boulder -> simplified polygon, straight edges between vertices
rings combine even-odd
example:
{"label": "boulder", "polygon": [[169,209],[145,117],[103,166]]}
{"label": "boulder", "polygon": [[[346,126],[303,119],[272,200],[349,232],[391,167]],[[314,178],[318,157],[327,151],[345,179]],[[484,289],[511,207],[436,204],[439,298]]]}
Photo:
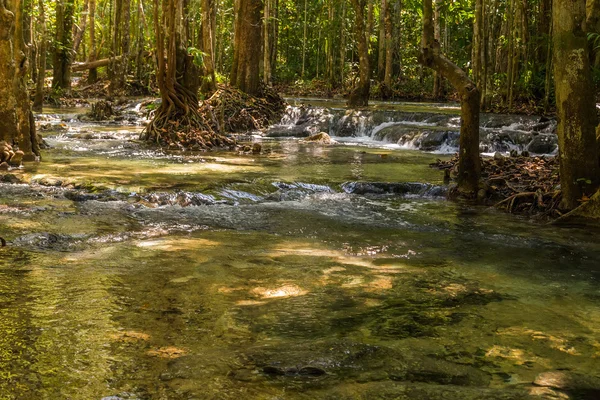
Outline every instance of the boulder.
{"label": "boulder", "polygon": [[309,136],[306,140],[308,142],[323,144],[332,144],[337,143],[336,141],[331,138],[328,133],[322,132],[321,132],[314,135]]}
{"label": "boulder", "polygon": [[20,150],[17,150],[11,158],[10,157],[9,164],[15,166],[19,166],[23,160],[24,154],[24,152]]}
{"label": "boulder", "polygon": [[538,374],[534,380],[534,385],[556,389],[558,389],[575,394],[577,398],[588,399],[600,399],[600,377],[576,373],[569,371],[550,371]]}
{"label": "boulder", "polygon": [[556,135],[548,134],[541,134],[534,137],[527,147],[527,151],[533,154],[550,154],[555,152],[558,146],[557,139]]}

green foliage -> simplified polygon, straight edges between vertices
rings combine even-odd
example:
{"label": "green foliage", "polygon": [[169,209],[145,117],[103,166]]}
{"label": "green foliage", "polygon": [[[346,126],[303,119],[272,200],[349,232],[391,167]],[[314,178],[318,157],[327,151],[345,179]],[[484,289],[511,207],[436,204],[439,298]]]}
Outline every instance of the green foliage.
{"label": "green foliage", "polygon": [[205,66],[204,65],[204,57],[207,56],[207,53],[203,52],[200,50],[194,47],[188,47],[187,51],[189,52],[187,53],[193,57],[193,62],[196,66],[201,67]]}

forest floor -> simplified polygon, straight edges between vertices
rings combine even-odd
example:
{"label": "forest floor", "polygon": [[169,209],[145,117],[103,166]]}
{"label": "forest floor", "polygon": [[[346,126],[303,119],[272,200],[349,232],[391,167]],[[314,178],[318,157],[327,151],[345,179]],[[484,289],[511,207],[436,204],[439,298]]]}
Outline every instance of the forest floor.
{"label": "forest floor", "polygon": [[[384,93],[381,89],[380,85],[376,84],[371,87],[371,100],[392,101],[449,102],[459,102],[458,94],[449,88],[441,97],[435,98],[430,91],[423,90],[423,87],[414,87],[407,85],[397,85],[392,88],[391,95]],[[347,98],[352,89],[345,87],[332,88],[325,80],[317,79],[310,81],[302,81],[279,83],[275,84],[275,88],[279,93],[283,93],[288,96],[308,97],[331,98]],[[502,105],[501,99],[497,99],[487,112],[493,113],[510,114],[539,115],[554,115],[555,111],[555,107],[553,106],[545,110],[541,102],[530,99],[515,99],[512,107]]]}
{"label": "forest floor", "polygon": [[[511,213],[526,215],[544,219],[551,219],[560,217],[564,214],[559,208],[561,197],[558,160],[554,157],[531,157],[527,156],[507,157],[498,154],[493,157],[482,158],[482,176],[483,184],[478,197],[480,201]],[[446,182],[455,179],[458,174],[458,156],[455,157],[447,161],[439,160],[431,165],[431,166],[445,171]],[[581,202],[589,200],[586,196]]]}

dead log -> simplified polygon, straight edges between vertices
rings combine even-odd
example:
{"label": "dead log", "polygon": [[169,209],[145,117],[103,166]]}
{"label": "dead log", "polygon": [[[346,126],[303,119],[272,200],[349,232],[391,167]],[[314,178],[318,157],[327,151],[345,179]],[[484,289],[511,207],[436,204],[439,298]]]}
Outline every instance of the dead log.
{"label": "dead log", "polygon": [[88,62],[72,63],[72,71],[76,72],[107,66],[114,61],[116,62],[121,60],[123,56],[117,56],[113,58],[107,58]]}

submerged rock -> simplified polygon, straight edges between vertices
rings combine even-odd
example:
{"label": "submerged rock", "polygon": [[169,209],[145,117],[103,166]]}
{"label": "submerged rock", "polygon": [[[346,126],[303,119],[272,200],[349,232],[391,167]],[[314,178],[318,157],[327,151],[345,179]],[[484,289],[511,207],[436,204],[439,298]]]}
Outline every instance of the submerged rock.
{"label": "submerged rock", "polygon": [[552,371],[542,373],[536,376],[533,383],[538,386],[547,387],[563,390],[575,394],[578,398],[586,400],[600,399],[600,378],[595,376],[581,374],[568,371]]}
{"label": "submerged rock", "polygon": [[541,134],[533,137],[532,141],[528,145],[526,150],[531,153],[536,154],[550,154],[556,151],[558,146],[557,141],[557,136],[552,134]]}
{"label": "submerged rock", "polygon": [[323,144],[333,144],[337,143],[336,141],[331,138],[328,133],[322,132],[321,132],[314,135],[309,136],[306,140],[307,142]]}
{"label": "submerged rock", "polygon": [[409,182],[396,183],[376,182],[347,182],[341,185],[345,193],[362,195],[369,194],[390,194],[407,195],[409,194],[432,197],[441,197],[446,195],[446,188],[441,186],[435,186],[430,184]]}

